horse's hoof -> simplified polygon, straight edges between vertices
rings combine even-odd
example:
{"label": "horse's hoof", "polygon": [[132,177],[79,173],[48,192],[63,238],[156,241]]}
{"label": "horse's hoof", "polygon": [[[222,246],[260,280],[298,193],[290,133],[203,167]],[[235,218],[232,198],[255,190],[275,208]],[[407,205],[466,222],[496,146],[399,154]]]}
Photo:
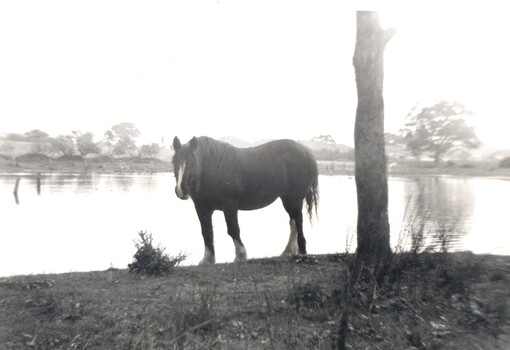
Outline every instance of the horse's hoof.
{"label": "horse's hoof", "polygon": [[211,258],[205,259],[206,258],[202,259],[199,263],[199,266],[210,265],[214,265],[215,263],[215,259],[209,259]]}
{"label": "horse's hoof", "polygon": [[247,261],[247,257],[245,256],[236,256],[236,257],[234,261],[236,263],[240,263],[245,262]]}

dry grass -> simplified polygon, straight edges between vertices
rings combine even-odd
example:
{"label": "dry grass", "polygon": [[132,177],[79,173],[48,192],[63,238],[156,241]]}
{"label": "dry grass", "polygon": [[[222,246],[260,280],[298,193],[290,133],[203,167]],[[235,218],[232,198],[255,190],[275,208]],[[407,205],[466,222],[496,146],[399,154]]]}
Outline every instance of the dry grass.
{"label": "dry grass", "polygon": [[[177,267],[166,277],[154,278],[135,276],[123,270],[36,276],[23,276],[0,279],[0,343],[3,349],[206,349],[330,349],[337,340],[346,268],[345,255],[327,255],[295,260],[279,259],[254,260],[241,264],[222,264],[200,267]],[[414,348],[441,349],[481,349],[503,348],[508,340],[508,309],[510,258],[455,253],[450,255],[438,254],[422,254],[410,261],[397,263],[382,285],[375,287],[371,282],[355,281],[347,345],[354,349],[410,349]]]}

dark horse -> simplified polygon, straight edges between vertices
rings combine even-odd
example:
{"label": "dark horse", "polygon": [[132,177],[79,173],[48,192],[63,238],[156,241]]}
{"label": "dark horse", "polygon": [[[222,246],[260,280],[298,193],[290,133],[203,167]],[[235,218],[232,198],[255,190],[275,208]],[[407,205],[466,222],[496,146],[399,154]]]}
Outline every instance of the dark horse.
{"label": "dark horse", "polygon": [[212,215],[215,210],[223,210],[229,234],[235,243],[236,261],[246,260],[246,251],[240,237],[240,230],[238,222],[238,210],[250,210],[259,209],[269,205],[280,197],[284,207],[290,217],[291,236],[283,254],[302,254],[306,254],[306,242],[303,232],[303,217],[302,213],[303,201],[306,200],[308,215],[312,218],[313,208],[317,209],[318,195],[318,173],[316,161],[308,148],[294,141],[288,140],[272,141],[259,146],[248,148],[237,148],[229,144],[206,137],[193,138],[184,146],[176,136],[173,142],[175,152],[173,163],[176,180],[175,194],[182,200],[192,197],[200,223],[205,245],[205,254],[201,263],[215,263],[215,254],[213,236]]}

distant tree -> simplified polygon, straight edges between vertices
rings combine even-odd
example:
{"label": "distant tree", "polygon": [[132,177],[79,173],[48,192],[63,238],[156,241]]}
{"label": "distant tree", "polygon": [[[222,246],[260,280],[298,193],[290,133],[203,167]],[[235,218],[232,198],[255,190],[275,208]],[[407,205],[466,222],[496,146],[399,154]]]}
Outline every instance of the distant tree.
{"label": "distant tree", "polygon": [[321,135],[313,138],[312,141],[320,141],[324,142],[328,144],[335,145],[336,143],[332,136],[330,135]]}
{"label": "distant tree", "polygon": [[160,148],[160,147],[157,143],[153,143],[149,145],[142,145],[139,150],[138,153],[138,157],[143,158],[155,158],[159,152]]}
{"label": "distant tree", "polygon": [[103,142],[107,148],[106,152],[107,152],[108,157],[109,155],[110,157],[114,155],[115,147],[117,140],[117,139],[112,130],[108,130],[104,133],[103,138]]}
{"label": "distant tree", "polygon": [[433,106],[419,109],[415,107],[408,115],[405,128],[401,130],[401,134],[404,138],[406,146],[414,156],[419,156],[425,153],[431,153],[436,163],[440,161],[444,154],[451,150],[460,148],[471,149],[479,147],[481,143],[477,137],[474,128],[467,125],[465,118],[473,116],[473,112],[467,109],[463,104],[456,102],[441,101]]}
{"label": "distant tree", "polygon": [[400,134],[385,133],[384,136],[386,145],[397,146],[403,146],[405,145],[405,141],[403,136],[399,135]]}
{"label": "distant tree", "polygon": [[134,140],[130,138],[120,138],[115,145],[114,154],[119,155],[128,155],[131,157],[135,157],[137,154],[138,148],[137,148],[135,140]]}
{"label": "distant tree", "polygon": [[15,147],[14,146],[13,141],[6,140],[8,141],[1,142],[0,149],[0,153],[6,154],[9,155],[13,155]]}
{"label": "distant tree", "polygon": [[49,142],[50,138],[48,134],[38,129],[35,129],[25,133],[26,138],[31,144],[31,152],[45,154],[50,152],[50,147]]}
{"label": "distant tree", "polygon": [[71,135],[60,135],[55,138],[49,138],[50,152],[58,156],[69,156],[74,154],[74,137]]}
{"label": "distant tree", "polygon": [[94,136],[92,133],[88,132],[83,134],[79,131],[73,131],[74,139],[76,145],[76,149],[79,154],[83,157],[89,154],[99,154],[100,150],[98,144],[93,140]]}
{"label": "distant tree", "polygon": [[113,134],[117,137],[121,139],[128,139],[126,138],[134,139],[140,136],[140,132],[138,128],[132,123],[121,123],[112,127]]}
{"label": "distant tree", "polygon": [[36,129],[30,131],[25,133],[25,136],[30,140],[46,140],[49,136],[48,134],[40,130]]}
{"label": "distant tree", "polygon": [[140,132],[136,126],[132,123],[122,123],[113,126],[111,130],[106,132],[105,135],[111,142],[115,142],[113,153],[119,155],[124,155],[126,154],[132,157],[137,154],[137,148],[135,139],[140,136]]}
{"label": "distant tree", "polygon": [[28,141],[27,136],[25,135],[14,133],[10,133],[6,135],[5,139],[9,141],[17,142],[21,142]]}

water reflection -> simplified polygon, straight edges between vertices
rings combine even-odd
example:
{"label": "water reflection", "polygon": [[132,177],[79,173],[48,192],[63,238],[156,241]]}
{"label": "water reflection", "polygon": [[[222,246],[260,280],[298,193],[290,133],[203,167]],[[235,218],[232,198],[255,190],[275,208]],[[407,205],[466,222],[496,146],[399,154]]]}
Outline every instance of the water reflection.
{"label": "water reflection", "polygon": [[421,247],[436,250],[456,250],[462,247],[462,239],[470,229],[470,219],[473,215],[474,194],[471,181],[465,179],[437,177],[420,177],[411,182],[405,182],[405,190],[406,210],[405,217],[400,234],[403,248],[417,250]]}
{"label": "water reflection", "polygon": [[113,176],[109,176],[107,180],[107,184],[112,187],[115,187],[119,189],[124,192],[128,192],[133,186],[135,181],[135,177],[133,176],[128,176],[117,175]]}

